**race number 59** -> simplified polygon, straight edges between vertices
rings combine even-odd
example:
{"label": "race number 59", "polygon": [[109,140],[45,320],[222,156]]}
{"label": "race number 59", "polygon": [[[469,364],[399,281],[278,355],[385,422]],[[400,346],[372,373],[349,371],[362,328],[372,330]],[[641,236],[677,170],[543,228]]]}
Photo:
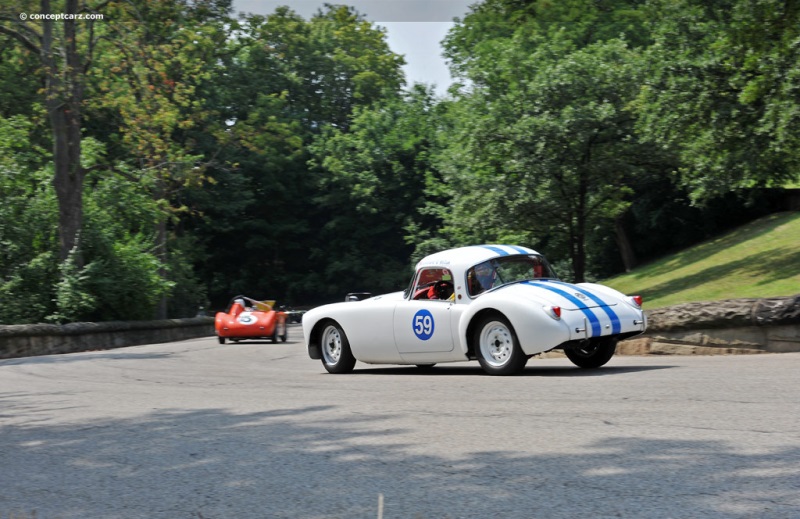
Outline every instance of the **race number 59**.
{"label": "race number 59", "polygon": [[419,310],[414,316],[413,321],[413,330],[416,336],[421,340],[427,340],[431,338],[434,332],[434,319],[431,313],[427,310]]}

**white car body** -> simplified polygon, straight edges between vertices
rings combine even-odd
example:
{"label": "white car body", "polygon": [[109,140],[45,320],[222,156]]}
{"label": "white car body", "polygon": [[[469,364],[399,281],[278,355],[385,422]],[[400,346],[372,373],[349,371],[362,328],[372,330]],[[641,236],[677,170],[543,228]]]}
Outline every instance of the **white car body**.
{"label": "white car body", "polygon": [[[308,311],[302,319],[304,337],[311,359],[322,359],[327,369],[332,361],[325,348],[336,354],[336,347],[347,347],[355,360],[372,364],[428,365],[486,358],[489,373],[508,374],[519,371],[530,356],[559,348],[571,351],[588,345],[606,344],[641,333],[646,329],[646,318],[640,306],[634,299],[605,286],[586,283],[570,284],[554,279],[517,279],[485,289],[475,283],[476,274],[493,275],[495,284],[505,265],[525,269],[538,262],[547,262],[536,251],[524,247],[504,245],[479,245],[448,250],[428,256],[417,263],[414,280],[407,291],[381,295],[360,301],[330,304]],[[452,293],[447,300],[413,299],[426,289],[415,289],[414,283],[423,281],[423,275],[443,273],[444,283],[452,282]],[[482,353],[501,345],[504,336],[508,341],[507,356],[519,349],[526,359],[518,359],[517,367],[500,369],[505,359],[499,353],[496,359]],[[475,326],[486,326],[484,341]],[[497,273],[485,270],[490,265],[499,265]],[[333,324],[336,328],[334,335],[327,333]],[[554,307],[560,308],[560,316],[555,315]],[[474,270],[480,265],[484,270]]]}

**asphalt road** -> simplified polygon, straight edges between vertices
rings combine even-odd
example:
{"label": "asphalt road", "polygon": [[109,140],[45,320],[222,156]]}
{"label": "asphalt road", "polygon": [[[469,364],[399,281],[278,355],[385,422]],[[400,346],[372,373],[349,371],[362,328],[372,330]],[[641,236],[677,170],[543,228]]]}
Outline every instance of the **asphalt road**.
{"label": "asphalt road", "polygon": [[0,519],[79,519],[368,518],[405,518],[800,518],[800,354],[698,357],[615,357],[604,369],[581,371],[564,359],[531,360],[522,376],[507,378],[484,376],[477,363],[443,365],[426,372],[409,367],[377,367],[359,364],[351,375],[328,375],[318,361],[308,359],[297,328],[291,328],[288,344],[250,343],[220,345],[209,339],[55,356],[0,360]]}

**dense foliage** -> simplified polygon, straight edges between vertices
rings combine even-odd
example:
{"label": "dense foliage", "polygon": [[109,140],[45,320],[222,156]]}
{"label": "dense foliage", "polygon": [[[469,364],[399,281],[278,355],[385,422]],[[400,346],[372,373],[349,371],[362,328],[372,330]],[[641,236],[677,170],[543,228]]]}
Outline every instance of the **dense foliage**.
{"label": "dense foliage", "polygon": [[[384,30],[350,7],[327,5],[307,20],[285,6],[268,15],[233,16],[230,0],[16,0],[0,10],[0,324],[193,316],[202,307],[219,308],[237,293],[299,305],[340,299],[348,290],[380,292],[403,288],[412,261],[433,250],[479,242],[517,242],[540,249],[550,257],[564,278],[579,280],[614,274],[776,208],[774,189],[798,178],[798,123],[800,119],[800,10],[795,3],[772,0],[486,0],[475,3],[442,44],[458,82],[443,99],[423,85],[404,85],[403,58],[389,49]],[[45,13],[100,13],[104,20],[21,20],[18,13]]]}

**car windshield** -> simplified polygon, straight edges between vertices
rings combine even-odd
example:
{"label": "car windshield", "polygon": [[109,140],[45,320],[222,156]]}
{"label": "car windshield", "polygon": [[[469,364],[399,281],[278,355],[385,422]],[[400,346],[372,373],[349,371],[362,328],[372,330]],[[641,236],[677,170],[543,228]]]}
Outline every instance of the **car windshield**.
{"label": "car windshield", "polygon": [[544,256],[535,254],[529,255],[519,255],[499,257],[479,264],[467,270],[467,285],[470,296],[474,296],[492,288],[511,283],[534,279],[558,279]]}

